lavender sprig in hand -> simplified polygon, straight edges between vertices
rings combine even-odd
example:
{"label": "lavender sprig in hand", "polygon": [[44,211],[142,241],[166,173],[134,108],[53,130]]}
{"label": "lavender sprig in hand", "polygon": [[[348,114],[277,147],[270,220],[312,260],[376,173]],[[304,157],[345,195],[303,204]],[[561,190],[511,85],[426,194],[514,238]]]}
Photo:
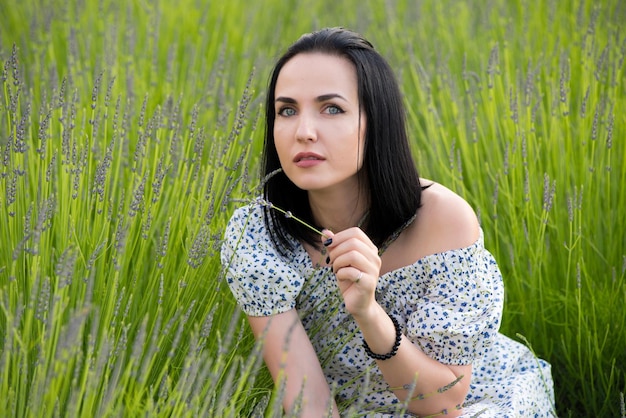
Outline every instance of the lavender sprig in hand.
{"label": "lavender sprig in hand", "polygon": [[290,211],[286,211],[276,206],[270,202],[262,198],[258,198],[253,200],[253,202],[267,208],[273,209],[283,214],[286,218],[295,220],[313,231],[321,236],[325,238],[330,238],[328,236],[316,228],[299,218],[293,215]]}

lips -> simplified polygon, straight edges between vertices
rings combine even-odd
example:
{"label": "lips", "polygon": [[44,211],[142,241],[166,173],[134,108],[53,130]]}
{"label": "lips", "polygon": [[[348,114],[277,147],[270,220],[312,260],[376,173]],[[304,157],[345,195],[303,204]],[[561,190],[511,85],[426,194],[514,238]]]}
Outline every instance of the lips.
{"label": "lips", "polygon": [[299,153],[294,157],[293,161],[297,167],[302,168],[306,168],[313,167],[317,165],[322,163],[326,158],[314,153],[306,152],[304,153]]}
{"label": "lips", "polygon": [[324,159],[323,157],[317,154],[308,152],[306,153],[297,153],[293,160],[296,164],[297,163],[304,161],[323,161]]}

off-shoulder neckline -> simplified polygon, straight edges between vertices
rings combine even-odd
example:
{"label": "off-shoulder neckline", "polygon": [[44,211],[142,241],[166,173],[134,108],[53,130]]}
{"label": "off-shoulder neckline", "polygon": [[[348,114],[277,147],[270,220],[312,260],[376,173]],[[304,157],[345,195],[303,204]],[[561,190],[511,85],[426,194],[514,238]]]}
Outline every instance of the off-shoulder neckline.
{"label": "off-shoulder neckline", "polygon": [[[432,253],[421,257],[414,262],[410,264],[396,268],[385,273],[379,277],[383,278],[405,269],[410,269],[424,264],[426,260],[441,258],[445,257],[453,253],[472,251],[483,245],[484,237],[483,229],[479,227],[479,236],[474,242],[464,247]],[[326,271],[331,269],[331,266],[324,266],[316,267],[304,246],[300,241],[295,240],[297,252],[300,256],[303,256],[307,263],[307,267],[319,271]]]}

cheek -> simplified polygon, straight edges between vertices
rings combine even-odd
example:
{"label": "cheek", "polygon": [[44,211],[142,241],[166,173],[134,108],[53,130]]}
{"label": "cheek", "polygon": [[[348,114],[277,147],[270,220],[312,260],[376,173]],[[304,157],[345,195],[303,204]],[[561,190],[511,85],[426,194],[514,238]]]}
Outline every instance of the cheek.
{"label": "cheek", "polygon": [[281,166],[285,167],[284,166],[285,160],[288,159],[289,151],[287,144],[287,141],[284,140],[284,135],[280,135],[280,133],[276,130],[274,130],[274,146],[280,162]]}
{"label": "cheek", "polygon": [[363,167],[364,163],[364,147],[362,144],[359,149],[358,157],[357,170],[359,170]]}
{"label": "cheek", "polygon": [[352,139],[345,142],[345,151],[349,151],[354,154],[358,154],[360,160],[362,158],[365,147],[365,139],[363,133],[359,133],[358,128],[355,128],[354,131],[345,136]]}
{"label": "cheek", "polygon": [[283,129],[279,127],[275,126],[273,132],[273,138],[275,147],[280,154],[280,149],[283,149],[285,144],[284,137]]}

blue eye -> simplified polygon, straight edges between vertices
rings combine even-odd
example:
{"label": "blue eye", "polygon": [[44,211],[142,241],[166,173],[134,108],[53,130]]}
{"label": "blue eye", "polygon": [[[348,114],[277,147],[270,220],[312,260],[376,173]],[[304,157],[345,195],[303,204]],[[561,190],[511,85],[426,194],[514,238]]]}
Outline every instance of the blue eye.
{"label": "blue eye", "polygon": [[337,106],[333,105],[331,105],[326,108],[328,114],[339,114],[343,113],[343,110]]}
{"label": "blue eye", "polygon": [[279,115],[284,116],[291,116],[295,115],[295,110],[292,108],[287,107],[280,109],[278,112]]}

